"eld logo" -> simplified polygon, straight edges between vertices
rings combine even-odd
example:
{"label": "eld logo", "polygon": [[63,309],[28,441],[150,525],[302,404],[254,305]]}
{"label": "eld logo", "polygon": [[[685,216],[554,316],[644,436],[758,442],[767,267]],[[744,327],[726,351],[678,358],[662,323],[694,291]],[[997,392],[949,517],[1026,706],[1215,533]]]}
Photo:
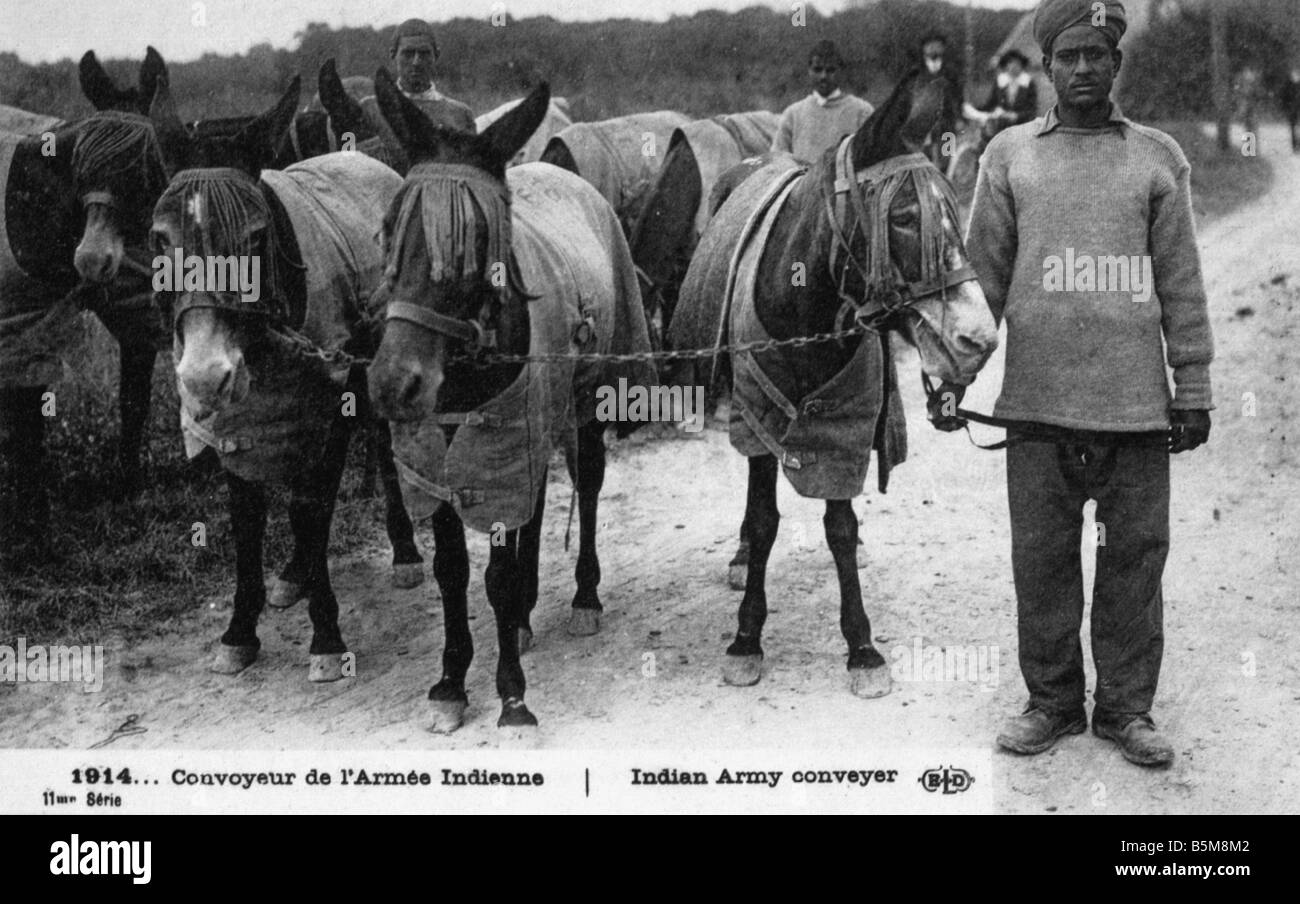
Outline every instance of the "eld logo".
{"label": "eld logo", "polygon": [[50,848],[51,855],[50,869],[51,875],[101,875],[131,875],[133,883],[138,885],[149,884],[151,877],[151,842],[101,841],[80,841],[78,835],[72,834],[70,841],[55,841]]}
{"label": "eld logo", "polygon": [[939,791],[946,795],[965,792],[974,784],[975,778],[966,770],[953,767],[941,767],[941,768],[926,770],[918,780],[926,791],[933,793]]}

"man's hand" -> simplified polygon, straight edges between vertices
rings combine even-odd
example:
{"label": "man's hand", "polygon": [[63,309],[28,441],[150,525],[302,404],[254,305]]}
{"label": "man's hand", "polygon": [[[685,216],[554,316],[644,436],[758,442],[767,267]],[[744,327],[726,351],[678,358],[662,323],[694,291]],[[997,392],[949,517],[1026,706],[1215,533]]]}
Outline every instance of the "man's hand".
{"label": "man's hand", "polygon": [[1171,424],[1169,440],[1169,453],[1174,454],[1192,450],[1207,442],[1211,429],[1211,418],[1208,410],[1181,410],[1175,409],[1170,414]]}
{"label": "man's hand", "polygon": [[944,432],[956,432],[966,427],[968,421],[957,416],[956,412],[964,396],[966,387],[961,385],[944,381],[939,388],[927,401],[928,416],[935,429]]}

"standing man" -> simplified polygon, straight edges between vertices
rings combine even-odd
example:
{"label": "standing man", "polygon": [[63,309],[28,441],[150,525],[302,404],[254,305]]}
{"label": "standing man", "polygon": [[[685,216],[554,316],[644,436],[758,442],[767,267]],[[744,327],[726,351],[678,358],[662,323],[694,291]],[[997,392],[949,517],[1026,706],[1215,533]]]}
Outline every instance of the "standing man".
{"label": "standing man", "polygon": [[835,44],[828,40],[816,45],[810,54],[808,73],[813,91],[808,97],[787,107],[783,112],[771,147],[771,151],[789,153],[804,162],[815,162],[826,149],[835,144],[844,136],[855,132],[871,115],[874,108],[868,102],[843,91],[840,86],[844,62]]}
{"label": "standing man", "polygon": [[[1144,766],[1168,766],[1175,754],[1150,717],[1163,654],[1162,577],[1169,545],[1170,454],[1198,448],[1210,435],[1212,338],[1194,228],[1188,161],[1170,136],[1126,119],[1108,96],[1123,59],[1117,45],[1127,26],[1122,3],[1085,0],[1044,0],[1033,27],[1059,101],[1042,119],[1002,131],[988,146],[978,182],[967,246],[994,315],[1007,321],[1006,370],[996,415],[1020,424],[1008,430],[1007,473],[1021,671],[1029,691],[1028,709],[1006,724],[996,741],[1004,748],[1024,755],[1045,752],[1063,735],[1084,732],[1086,684],[1080,634],[1084,604],[1080,553],[1085,502],[1096,500],[1097,550],[1090,631],[1096,675],[1093,733],[1117,744],[1125,759]],[[930,407],[937,428],[960,429],[960,420],[939,416],[946,392],[960,400],[963,387],[945,385]],[[1174,392],[1166,379],[1166,363],[1173,369]]]}
{"label": "standing man", "polygon": [[[434,124],[466,132],[476,132],[475,117],[468,106],[438,92],[433,80],[433,67],[440,53],[432,27],[425,20],[409,19],[398,26],[391,45],[390,56],[396,68],[396,80],[401,91],[424,112]],[[361,100],[361,105],[371,122],[386,135],[387,130],[374,95]]]}
{"label": "standing man", "polygon": [[919,44],[923,62],[915,86],[915,90],[921,91],[931,82],[941,80],[945,82],[942,110],[935,128],[927,139],[921,151],[943,172],[947,172],[949,160],[944,159],[945,135],[955,135],[960,121],[963,101],[963,80],[958,67],[950,57],[948,40],[945,34],[933,32],[924,36]]}

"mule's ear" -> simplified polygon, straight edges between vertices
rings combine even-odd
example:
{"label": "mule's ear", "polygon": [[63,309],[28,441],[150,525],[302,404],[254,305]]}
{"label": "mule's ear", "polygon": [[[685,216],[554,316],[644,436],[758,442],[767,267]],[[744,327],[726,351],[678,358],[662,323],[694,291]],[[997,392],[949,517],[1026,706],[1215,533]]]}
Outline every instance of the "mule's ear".
{"label": "mule's ear", "polygon": [[370,136],[371,129],[359,103],[346,89],[338,75],[334,58],[328,58],[321,67],[318,78],[318,91],[322,106],[331,119],[336,133],[351,131],[359,141]]}
{"label": "mule's ear", "polygon": [[382,115],[407,155],[412,157],[418,152],[428,152],[437,146],[438,140],[434,127],[426,115],[413,103],[403,95],[386,68],[380,68],[375,75],[375,95]]}
{"label": "mule's ear", "polygon": [[301,89],[301,76],[295,76],[287,89],[275,106],[259,116],[242,129],[235,137],[235,143],[245,148],[260,165],[265,166],[271,163],[286,138],[297,111]]}
{"label": "mule's ear", "polygon": [[79,75],[80,85],[83,93],[97,111],[135,109],[137,101],[136,91],[119,89],[100,64],[93,50],[88,50],[81,59],[79,65]]}
{"label": "mule's ear", "polygon": [[944,79],[937,79],[930,82],[918,92],[914,91],[911,106],[906,119],[899,130],[899,137],[910,153],[921,148],[940,120],[949,83]]}
{"label": "mule's ear", "polygon": [[542,82],[523,100],[486,129],[478,138],[479,145],[494,159],[504,165],[509,162],[534,134],[546,116],[550,103],[549,83]]}
{"label": "mule's ear", "polygon": [[177,114],[173,99],[170,93],[168,76],[163,72],[156,78],[152,102],[149,111],[149,116],[153,123],[168,167],[173,172],[183,167],[182,162],[190,140],[187,130]]}
{"label": "mule's ear", "polygon": [[153,46],[148,46],[139,74],[139,95],[140,113],[148,115],[160,79],[168,79],[168,72],[165,62],[160,54]]}
{"label": "mule's ear", "polygon": [[914,88],[920,71],[913,69],[895,87],[889,98],[871,115],[854,136],[852,150],[853,162],[856,169],[862,169],[880,161],[910,151],[901,136],[912,112],[914,104]]}

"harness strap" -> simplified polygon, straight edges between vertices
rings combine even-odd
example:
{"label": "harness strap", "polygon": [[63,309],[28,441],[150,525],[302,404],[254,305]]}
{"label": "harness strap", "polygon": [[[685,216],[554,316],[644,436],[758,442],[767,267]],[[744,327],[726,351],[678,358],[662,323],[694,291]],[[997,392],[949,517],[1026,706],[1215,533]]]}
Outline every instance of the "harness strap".
{"label": "harness strap", "polygon": [[295,161],[300,161],[304,160],[299,133],[299,121],[296,115],[290,125],[289,134]]}
{"label": "harness strap", "polygon": [[476,348],[496,348],[496,330],[487,330],[477,321],[451,317],[421,306],[403,302],[388,302],[386,320],[406,320],[429,330],[459,339]]}
{"label": "harness strap", "polygon": [[488,412],[469,411],[467,412],[446,412],[435,415],[435,422],[441,426],[484,426],[494,428],[502,426],[503,420],[500,415]]}
{"label": "harness strap", "polygon": [[777,458],[782,466],[791,470],[800,470],[805,462],[812,464],[816,459],[815,453],[804,453],[802,458],[788,451],[780,443],[763,425],[738,396],[733,396],[732,403],[748,427],[773,456]]}
{"label": "harness strap", "polygon": [[737,360],[744,365],[766,396],[792,421],[797,419],[798,413],[796,406],[785,397],[766,374],[750,352],[744,351],[736,355]]}
{"label": "harness strap", "polygon": [[417,489],[444,502],[466,507],[482,504],[485,500],[484,490],[476,489],[452,490],[449,486],[437,484],[423,477],[395,453],[392,460],[404,479]]}
{"label": "harness strap", "polygon": [[206,445],[223,454],[228,454],[253,448],[255,443],[251,438],[242,436],[230,438],[219,437],[200,423],[182,405],[181,410],[182,428],[195,436]]}
{"label": "harness strap", "polygon": [[118,205],[112,193],[105,191],[88,191],[81,197],[83,207],[88,207],[93,204],[99,204],[116,209]]}

